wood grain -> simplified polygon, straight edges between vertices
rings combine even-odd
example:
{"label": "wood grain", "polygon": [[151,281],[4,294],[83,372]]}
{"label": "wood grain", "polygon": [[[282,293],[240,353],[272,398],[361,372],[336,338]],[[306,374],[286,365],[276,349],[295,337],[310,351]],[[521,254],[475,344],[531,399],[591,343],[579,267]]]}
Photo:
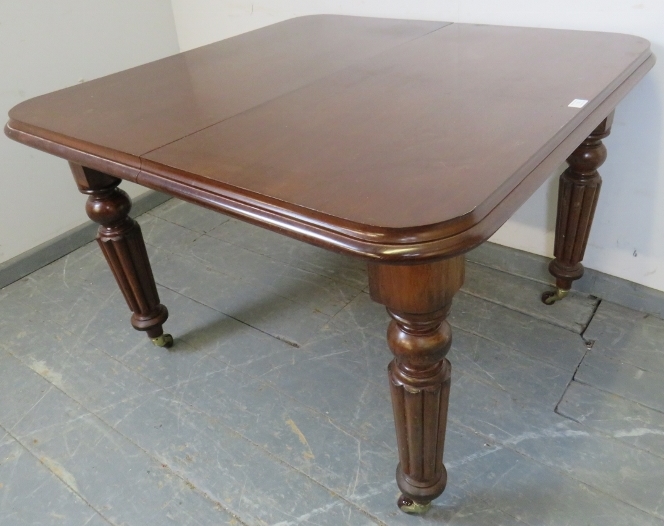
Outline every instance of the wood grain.
{"label": "wood grain", "polygon": [[[453,339],[447,318],[453,298],[465,279],[463,253],[483,242],[500,227],[566,157],[571,165],[562,178],[555,260],[550,268],[559,279],[574,279],[580,266],[599,189],[598,167],[605,158],[600,139],[607,134],[613,109],[655,63],[649,43],[641,38],[618,34],[328,16],[314,16],[291,20],[22,103],[11,110],[5,132],[10,138],[69,160],[79,190],[89,195],[87,213],[100,226],[98,241],[133,314],[132,325],[155,339],[169,313],[160,302],[140,229],[128,215],[131,204],[127,195],[117,188],[122,177],[319,246],[369,259],[370,298],[386,306],[391,319],[386,338],[394,357],[388,369],[399,453],[397,484],[403,493],[398,506],[410,513],[422,513],[444,489],[448,478],[443,461],[451,371],[446,355]],[[573,99],[588,100],[581,109],[568,106]]]}
{"label": "wood grain", "polygon": [[149,337],[153,339],[163,335],[163,325],[168,317],[168,309],[161,304],[139,224],[128,215],[131,208],[131,201],[127,194],[118,188],[120,179],[71,163],[71,169],[80,191],[88,196],[86,211],[89,217],[99,225],[97,241],[105,257],[132,314],[131,323],[135,329],[146,332]]}
{"label": "wood grain", "polygon": [[556,279],[556,286],[563,290],[569,290],[573,281],[582,277],[584,270],[582,262],[589,236],[602,182],[598,169],[606,160],[607,152],[602,140],[610,134],[613,117],[613,112],[579,146],[568,158],[568,167],[560,177],[554,251],[555,258],[549,265],[550,272]]}
{"label": "wood grain", "polygon": [[[627,35],[570,31],[320,16],[289,21],[26,102],[11,110],[6,133],[15,139],[117,177],[126,178],[327,248],[373,259],[413,262],[436,259],[464,252],[488,238],[608,114],[654,63],[647,41]],[[575,97],[590,101],[581,109],[567,107]]]}
{"label": "wood grain", "polygon": [[388,345],[395,357],[388,369],[400,463],[397,468],[397,483],[403,494],[399,502],[400,507],[410,501],[425,506],[442,493],[447,483],[447,473],[443,463],[443,456],[451,377],[451,364],[445,357],[450,348],[452,340],[451,328],[446,319],[454,295],[464,283],[464,257],[457,257],[422,265],[369,264],[370,295],[373,300],[384,305],[392,318],[387,333]]}

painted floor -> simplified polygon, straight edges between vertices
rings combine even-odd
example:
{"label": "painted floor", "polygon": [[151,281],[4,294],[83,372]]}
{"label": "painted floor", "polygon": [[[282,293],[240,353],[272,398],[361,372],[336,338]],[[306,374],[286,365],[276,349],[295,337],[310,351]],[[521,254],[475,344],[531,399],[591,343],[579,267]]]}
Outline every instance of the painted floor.
{"label": "painted floor", "polygon": [[456,297],[451,317],[454,333],[452,390],[445,459],[449,475],[448,488],[425,517],[409,517],[396,510],[395,439],[386,372],[391,356],[384,339],[388,318],[383,308],[370,302],[363,262],[333,254],[213,213],[172,200],[140,218],[162,300],[171,313],[166,326],[177,342],[171,350],[159,349],[130,327],[128,309],[94,242],[0,291],[0,525],[7,525],[399,525],[664,525],[664,320],[573,292],[564,302],[548,307],[539,302],[544,283],[501,271],[481,249],[469,254],[465,287]]}

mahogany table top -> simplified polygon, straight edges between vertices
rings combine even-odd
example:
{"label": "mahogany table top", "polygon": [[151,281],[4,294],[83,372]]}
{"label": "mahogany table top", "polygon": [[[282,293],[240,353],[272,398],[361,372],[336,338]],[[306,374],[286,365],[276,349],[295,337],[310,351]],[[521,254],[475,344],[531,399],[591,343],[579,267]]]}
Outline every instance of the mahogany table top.
{"label": "mahogany table top", "polygon": [[293,19],[23,102],[10,111],[6,132],[12,138],[97,170],[154,188],[328,248],[386,261],[425,260],[461,253],[484,241],[508,218],[603,119],[655,63],[647,40],[622,34],[364,18],[324,15]]}

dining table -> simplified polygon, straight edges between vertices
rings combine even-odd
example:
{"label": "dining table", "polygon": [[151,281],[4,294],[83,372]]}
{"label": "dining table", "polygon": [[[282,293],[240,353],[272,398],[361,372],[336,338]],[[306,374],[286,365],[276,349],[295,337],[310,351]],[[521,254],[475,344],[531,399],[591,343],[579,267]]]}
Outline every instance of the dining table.
{"label": "dining table", "polygon": [[401,492],[397,505],[406,513],[423,514],[446,487],[447,475],[443,459],[452,366],[446,358],[453,335],[446,318],[464,279],[464,254],[487,240],[565,161],[568,165],[560,177],[554,255],[549,268],[556,285],[542,294],[547,305],[563,299],[583,271],[583,258],[601,185],[598,169],[608,156],[602,140],[610,133],[615,108],[656,62],[647,39],[616,33],[329,15],[297,17],[25,101],[12,108],[4,131],[9,138],[67,160],[79,191],[87,195],[86,214],[99,225],[97,240],[132,313],[131,324],[159,346],[173,346],[174,338],[163,330],[169,311],[160,301],[140,227],[129,215],[132,201],[118,186],[123,179],[311,244],[367,262],[370,299],[385,306],[391,319],[387,328],[387,344],[394,356],[387,369],[398,445],[397,484]]}

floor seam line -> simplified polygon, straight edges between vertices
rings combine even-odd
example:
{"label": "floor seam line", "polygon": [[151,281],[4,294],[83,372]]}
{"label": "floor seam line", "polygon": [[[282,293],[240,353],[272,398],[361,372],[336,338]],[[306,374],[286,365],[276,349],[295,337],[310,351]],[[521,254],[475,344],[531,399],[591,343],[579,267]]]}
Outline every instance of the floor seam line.
{"label": "floor seam line", "polygon": [[554,412],[564,418],[568,418],[559,412],[559,407],[563,400],[573,381],[575,381],[575,377],[589,352],[590,352],[592,345],[589,344],[589,341],[584,338],[585,333],[596,313],[601,303],[601,299],[598,300],[592,313],[582,332],[579,336],[586,345],[586,349],[581,359],[575,369],[560,398],[554,408]]}
{"label": "floor seam line", "polygon": [[[41,465],[72,493],[79,497],[90,509],[98,515],[106,522],[114,526],[119,526],[106,517],[98,510],[82,495],[45,464],[38,456],[36,456],[32,450],[26,446],[22,440],[16,436],[2,424],[0,424],[0,428],[18,444]],[[50,384],[57,389],[59,389],[54,384]],[[90,412],[88,411],[90,416],[95,416]],[[66,393],[62,393],[66,396],[71,399]],[[40,375],[41,378],[44,378]]]}
{"label": "floor seam line", "polygon": [[[204,235],[212,239],[247,251],[253,254],[258,255],[292,268],[317,276],[330,280],[334,282],[342,281],[344,285],[355,288],[359,288],[360,292],[362,292],[366,286],[359,287],[359,286],[346,280],[336,280],[327,275],[318,273],[306,268],[301,267],[271,256],[237,243],[224,239],[210,235],[209,232],[205,232]],[[315,247],[315,245],[308,244],[304,242],[300,242],[304,245],[311,247]],[[239,219],[235,221],[242,222]],[[226,223],[225,221],[222,225]]]}
{"label": "floor seam line", "polygon": [[466,328],[461,327],[450,321],[450,325],[456,330],[460,330],[469,334],[482,338],[495,344],[501,345],[506,347],[522,355],[541,362],[548,365],[558,368],[564,371],[560,366],[554,363],[538,358],[536,358],[516,348],[510,346],[504,343],[497,340],[493,339],[486,335],[479,333]]}
{"label": "floor seam line", "polygon": [[[34,370],[30,369],[33,372],[49,383],[53,387],[58,390],[89,413],[83,416],[90,416],[96,419],[106,427],[119,435],[147,455],[151,460],[161,464],[163,464],[160,459],[156,458],[141,446],[122,432],[105,421],[98,413],[98,411],[94,411],[81,401],[74,398],[67,393]],[[248,526],[248,525],[219,502],[212,498],[205,492],[192,484],[194,487],[193,491],[204,497],[207,500],[218,506],[230,515],[235,518],[244,526]],[[186,484],[186,483],[191,481],[180,475],[169,466],[168,470],[175,475]],[[124,400],[103,408],[100,412],[105,410],[112,406],[121,404],[142,395],[137,395],[137,396]],[[149,395],[154,394],[159,391],[166,391],[168,390],[160,386],[157,391],[147,394]],[[97,510],[88,503],[88,501],[81,496],[81,497],[92,509]],[[11,353],[17,360],[27,367],[25,363]],[[37,456],[37,460],[41,461]],[[22,447],[26,447],[22,444],[21,442]],[[8,432],[10,436],[14,437]],[[53,473],[56,477],[58,476],[54,473]],[[67,482],[61,481],[65,484]],[[26,450],[30,451],[27,447]],[[5,427],[0,425],[0,427]],[[60,477],[57,478],[61,480]]]}
{"label": "floor seam line", "polygon": [[513,308],[506,304],[480,295],[469,291],[461,287],[460,292],[477,299],[505,308],[509,310],[531,318],[536,320],[567,331],[573,334],[582,334],[569,328],[556,323],[550,320],[536,316],[531,312],[529,313]]}
{"label": "floor seam line", "polygon": [[656,515],[649,511],[645,510],[634,504],[626,501],[591,484],[577,478],[570,472],[564,471],[557,468],[552,465],[542,462],[536,457],[531,456],[523,452],[513,448],[508,445],[502,443],[494,437],[489,436],[455,419],[450,417],[450,421],[453,421],[457,425],[499,446],[503,449],[507,450],[532,461],[539,465],[551,470],[591,489],[613,500],[620,502],[660,521],[664,521],[664,517]]}
{"label": "floor seam line", "polygon": [[[245,435],[222,420],[218,417],[199,407],[192,402],[182,400],[183,403],[214,420],[221,426],[225,428],[260,451],[280,464],[296,472],[331,494],[355,508],[370,518],[375,520],[379,526],[387,526],[387,525],[356,504],[316,480],[309,475],[279,457],[261,445],[255,442]],[[113,427],[116,432],[135,445],[151,458],[156,461],[163,462],[163,460],[156,458],[148,451],[135,442],[120,431]],[[219,505],[226,511],[234,517],[240,519],[237,515],[224,507],[209,495],[208,499],[212,502]],[[169,464],[169,470],[185,481],[190,481],[185,476],[180,474],[173,468]],[[169,388],[163,388],[161,389],[174,395],[176,394],[175,388],[182,384],[178,384]],[[194,485],[197,491],[199,491],[207,497],[208,493],[200,490]],[[109,425],[95,414],[105,425]],[[245,523],[241,521],[241,524],[245,525]]]}
{"label": "floor seam line", "polygon": [[646,409],[656,412],[660,414],[664,414],[664,410],[649,406],[641,402],[636,401],[621,395],[601,388],[595,385],[586,382],[582,380],[573,379],[578,383],[595,389],[603,393],[618,397],[625,400],[629,401],[629,402],[640,406]]}
{"label": "floor seam line", "polygon": [[302,348],[303,344],[291,341],[265,331],[229,314],[224,312],[201,301],[190,297],[175,290],[157,281],[158,285],[180,296],[188,299],[198,304],[211,309],[227,317],[228,318],[238,322],[245,326],[255,330],[270,337],[280,341],[294,348]]}
{"label": "floor seam line", "polygon": [[[14,355],[11,351],[7,350],[7,352],[38,376],[47,382],[53,387],[64,394],[64,395],[89,413],[84,416],[90,416],[96,419],[106,427],[121,436],[130,443],[142,451],[151,459],[156,462],[160,463],[160,461],[138,444],[116,428],[109,424],[99,416],[98,412],[92,410],[85,404],[73,397],[56,385],[52,383],[49,379],[43,376],[32,369],[18,357]],[[207,500],[215,504],[235,518],[244,526],[249,526],[233,513],[228,510],[220,503],[209,497],[207,493],[194,486],[195,489],[191,490],[202,496]],[[175,475],[186,484],[187,480],[179,475],[169,467],[169,471]],[[167,391],[163,387],[159,387],[156,391],[147,394],[154,394],[160,390]],[[123,401],[117,402],[119,404],[142,395],[139,394],[138,396],[129,398]],[[88,501],[81,496],[81,497],[92,509],[97,510],[88,503]],[[22,446],[32,454],[28,448],[21,443]],[[9,434],[18,441],[11,433],[7,432]],[[102,411],[113,405],[110,406],[106,407],[100,411]],[[130,370],[125,364],[121,364]],[[154,385],[158,385],[153,382],[149,382]],[[65,484],[67,483],[58,477]],[[0,423],[0,427],[5,428]],[[41,461],[37,456],[37,460]],[[105,518],[103,514],[101,518]],[[53,473],[56,477],[58,476],[54,473]]]}
{"label": "floor seam line", "polygon": [[[530,276],[526,276],[519,274],[503,269],[466,257],[467,262],[481,267],[512,276],[546,286],[552,286],[552,279],[546,281],[541,279],[535,278]],[[584,294],[583,292],[578,294]]]}

